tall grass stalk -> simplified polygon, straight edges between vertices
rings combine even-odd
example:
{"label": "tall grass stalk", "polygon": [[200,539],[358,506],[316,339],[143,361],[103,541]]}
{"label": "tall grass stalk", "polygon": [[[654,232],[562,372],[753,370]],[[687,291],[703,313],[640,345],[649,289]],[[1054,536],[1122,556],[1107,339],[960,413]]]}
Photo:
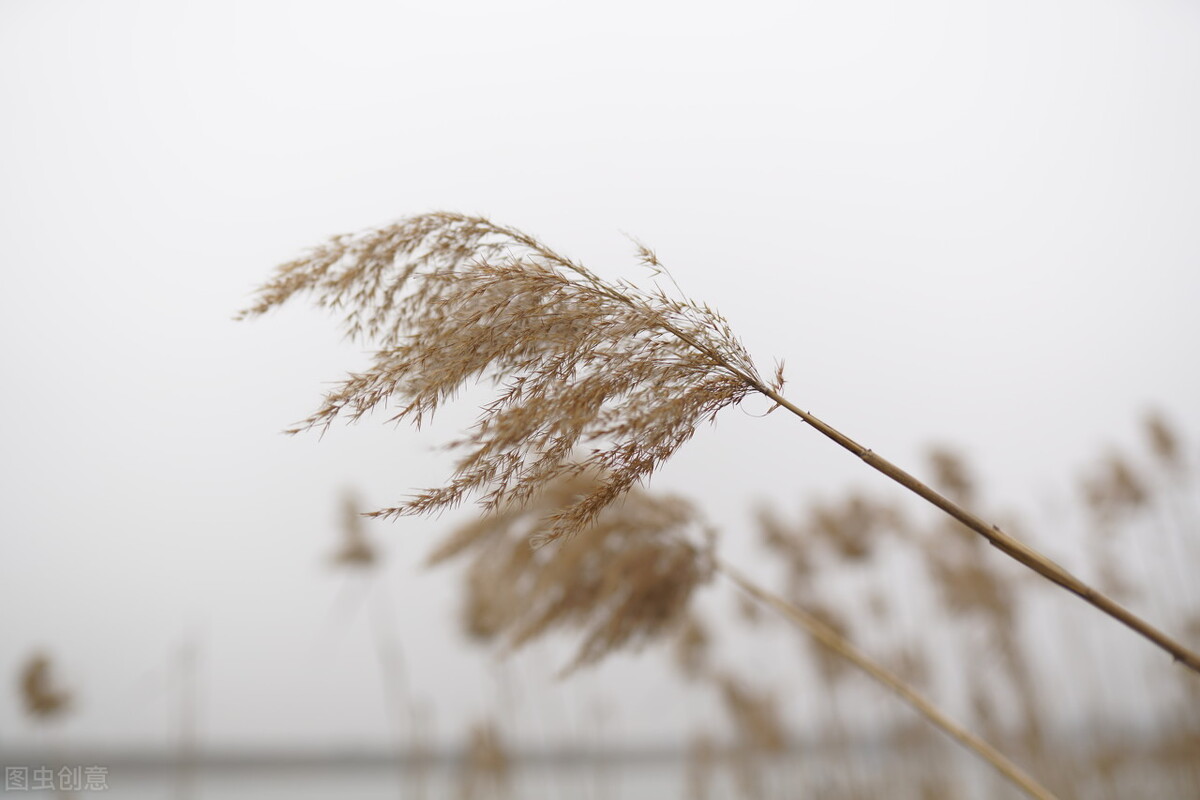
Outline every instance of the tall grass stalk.
{"label": "tall grass stalk", "polygon": [[745,593],[778,613],[800,627],[820,645],[853,664],[963,746],[982,758],[999,772],[1002,776],[1029,796],[1041,800],[1054,800],[1055,795],[986,741],[956,723],[932,703],[897,676],[861,652],[829,625],[778,595],[761,587],[734,567],[720,559],[716,559],[715,568]]}
{"label": "tall grass stalk", "polygon": [[[344,493],[342,500],[342,542],[330,561],[334,566],[359,573],[363,577],[373,642],[379,667],[383,697],[395,749],[394,760],[401,797],[423,798],[425,793],[425,765],[421,756],[424,749],[416,702],[410,690],[398,623],[393,614],[393,604],[386,592],[386,583],[379,580],[380,555],[366,536],[357,500],[352,493]],[[408,760],[405,751],[406,730],[408,742]]]}
{"label": "tall grass stalk", "polygon": [[1004,532],[997,525],[990,525],[884,458],[864,447],[814,416],[800,409],[770,387],[759,385],[754,388],[771,399],[779,406],[794,414],[842,447],[859,457],[867,464],[941,510],[984,538],[1002,552],[1050,581],[1075,594],[1101,611],[1135,631],[1172,655],[1175,659],[1194,671],[1200,672],[1200,656],[1101,592],[1093,588],[1040,553]]}

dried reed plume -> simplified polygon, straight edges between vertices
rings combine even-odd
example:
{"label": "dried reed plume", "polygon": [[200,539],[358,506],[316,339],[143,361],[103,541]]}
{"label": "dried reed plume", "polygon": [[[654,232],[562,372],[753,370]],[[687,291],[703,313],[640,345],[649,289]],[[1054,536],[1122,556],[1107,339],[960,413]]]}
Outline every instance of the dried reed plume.
{"label": "dried reed plume", "polygon": [[782,754],[787,748],[787,736],[778,713],[777,699],[770,693],[752,690],[732,675],[720,675],[714,677],[726,712],[733,723],[736,734],[735,744],[730,753],[734,777],[743,797],[757,799],[765,796],[760,767],[761,758]]}
{"label": "dried reed plume", "polygon": [[[552,524],[538,531],[542,542],[578,532],[592,522],[600,511],[647,477],[693,435],[697,425],[758,391],[872,467],[947,513],[1012,558],[1092,604],[1200,672],[1200,656],[1046,558],[783,397],[782,367],[767,384],[725,320],[708,306],[625,283],[609,283],[525,233],[477,217],[434,212],[353,236],[340,236],[281,267],[240,317],[257,316],[299,294],[314,294],[319,304],[343,314],[346,333],[378,345],[371,367],[346,379],[298,429],[325,428],[341,415],[355,421],[382,404],[396,402],[392,419],[421,423],[462,386],[482,379],[492,381],[500,391],[465,437],[451,445],[462,454],[450,482],[376,514],[385,516],[438,511],[479,493],[485,510],[493,511],[524,502],[553,479],[594,469],[606,475],[599,487],[553,514]],[[639,259],[652,270],[662,270],[654,253],[639,245]],[[574,458],[579,447],[589,452],[581,462]]]}
{"label": "dried reed plume", "polygon": [[[719,691],[738,732],[742,758],[781,752],[787,740],[769,698],[753,696],[730,675],[710,669],[708,631],[688,610],[695,589],[721,572],[756,602],[772,608],[803,629],[819,646],[817,652],[831,673],[855,665],[988,763],[1033,798],[1053,798],[1052,794],[987,743],[955,724],[911,687],[853,647],[839,630],[820,618],[831,613],[805,610],[759,587],[713,553],[712,533],[700,525],[698,512],[684,500],[633,489],[620,502],[606,506],[586,533],[535,550],[527,544],[553,523],[547,513],[589,492],[604,476],[586,475],[561,478],[520,509],[512,508],[470,522],[449,533],[428,559],[432,565],[469,555],[464,626],[473,636],[517,647],[559,626],[584,629],[584,640],[568,670],[595,662],[618,647],[642,644],[669,631],[676,632],[676,662],[686,678],[712,683]],[[750,762],[739,764],[739,780],[750,777]],[[708,540],[701,547],[688,540],[699,530]]]}
{"label": "dried reed plume", "polygon": [[674,642],[675,663],[682,675],[689,680],[696,680],[708,676],[710,670],[709,653],[711,637],[703,623],[693,614],[688,614],[680,628]]}
{"label": "dried reed plume", "polygon": [[776,698],[768,692],[755,692],[731,675],[721,675],[717,679],[725,706],[740,734],[740,738],[756,752],[776,754],[784,752],[787,745],[787,736],[778,714],[778,706]]}
{"label": "dried reed plume", "polygon": [[472,800],[478,797],[508,797],[510,765],[510,759],[496,725],[489,720],[475,724],[471,728],[462,771],[463,776],[459,795],[462,800]]}
{"label": "dried reed plume", "polygon": [[585,535],[560,540],[539,549],[530,548],[529,540],[546,536],[551,512],[604,484],[602,476],[573,476],[557,481],[522,508],[509,508],[453,531],[429,559],[433,565],[470,551],[472,558],[467,574],[464,626],[471,635],[486,639],[498,638],[514,649],[557,627],[582,629],[584,638],[568,670],[594,662],[616,648],[641,645],[684,622],[693,591],[712,577],[711,556],[707,546],[690,541],[701,529],[697,512],[679,498],[655,496],[636,488],[628,491],[622,501],[603,508]]}
{"label": "dried reed plume", "polygon": [[1173,472],[1179,471],[1184,465],[1182,454],[1182,449],[1178,436],[1160,412],[1152,411],[1145,416],[1144,423],[1146,434],[1149,440],[1151,449],[1158,460]]}
{"label": "dried reed plume", "polygon": [[70,694],[64,690],[56,687],[52,675],[52,663],[48,655],[36,651],[26,662],[20,672],[19,681],[20,691],[27,713],[37,719],[51,719],[64,713],[70,707]]}
{"label": "dried reed plume", "polygon": [[363,519],[357,499],[352,493],[344,493],[342,500],[342,540],[339,547],[331,559],[334,565],[359,568],[369,568],[375,565],[378,559],[378,554],[365,534],[363,527]]}
{"label": "dried reed plume", "polygon": [[[613,285],[523,233],[479,218],[440,213],[417,217],[355,237],[341,237],[282,267],[243,316],[258,315],[302,292],[315,294],[320,305],[343,311],[346,334],[368,338],[380,347],[369,370],[349,377],[300,428],[326,427],[341,414],[355,420],[383,403],[399,402],[392,419],[420,424],[461,387],[484,378],[501,389],[466,437],[450,446],[463,453],[448,484],[376,513],[385,516],[427,512],[453,506],[477,492],[488,512],[524,502],[557,476],[602,470],[607,479],[567,509],[557,510],[554,525],[541,532],[545,540],[580,531],[606,506],[649,475],[692,436],[698,424],[745,397],[760,380],[749,357],[724,320],[710,308],[625,284]],[[653,253],[640,249],[642,262],[657,268]],[[583,461],[573,457],[580,447],[591,451]]]}

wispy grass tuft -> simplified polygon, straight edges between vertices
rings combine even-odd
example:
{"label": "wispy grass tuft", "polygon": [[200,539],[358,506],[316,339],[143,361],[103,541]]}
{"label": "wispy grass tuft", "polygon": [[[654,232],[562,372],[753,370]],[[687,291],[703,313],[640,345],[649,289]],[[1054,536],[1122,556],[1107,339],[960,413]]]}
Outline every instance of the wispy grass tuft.
{"label": "wispy grass tuft", "polygon": [[[522,503],[556,478],[588,471],[602,472],[606,479],[567,508],[558,510],[543,540],[573,534],[590,524],[601,510],[651,474],[692,436],[697,426],[754,391],[746,376],[758,377],[749,356],[723,318],[707,306],[623,283],[611,284],[529,236],[480,218],[441,213],[418,217],[354,237],[341,237],[282,267],[243,316],[259,315],[299,293],[314,294],[320,305],[342,312],[346,334],[365,337],[380,346],[368,371],[347,378],[297,430],[327,426],[341,415],[355,421],[380,406],[392,405],[392,420],[422,423],[462,387],[479,380],[491,381],[499,390],[476,425],[450,447],[461,453],[454,476],[445,486],[420,493],[404,503],[375,513],[384,516],[425,513],[453,506],[476,494],[487,512]],[[639,257],[651,268],[660,268],[653,254],[640,246]]]}

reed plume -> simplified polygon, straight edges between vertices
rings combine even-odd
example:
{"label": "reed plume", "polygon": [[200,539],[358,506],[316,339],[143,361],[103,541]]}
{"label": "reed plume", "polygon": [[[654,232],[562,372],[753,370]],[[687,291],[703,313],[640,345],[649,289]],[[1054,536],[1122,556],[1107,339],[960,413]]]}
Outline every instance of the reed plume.
{"label": "reed plume", "polygon": [[[462,386],[483,379],[500,388],[477,424],[451,447],[462,454],[450,482],[376,514],[390,516],[437,511],[479,493],[486,512],[521,503],[559,476],[602,471],[606,480],[554,516],[554,524],[539,533],[545,541],[574,533],[590,524],[601,510],[651,474],[692,436],[697,426],[752,392],[747,376],[760,380],[751,360],[722,317],[706,306],[624,284],[611,284],[521,232],[478,218],[441,213],[422,216],[354,237],[340,237],[280,269],[242,316],[261,314],[298,293],[314,293],[320,305],[343,311],[347,336],[363,336],[380,346],[368,371],[347,378],[297,430],[327,426],[340,415],[356,420],[382,404],[398,403],[392,419],[422,423]],[[642,247],[641,261],[657,269],[656,256]],[[574,457],[581,448],[591,451],[583,460]]]}
{"label": "reed plume", "polygon": [[807,610],[767,591],[715,555],[712,532],[701,521],[699,512],[684,499],[632,489],[621,502],[605,507],[587,532],[534,549],[528,543],[553,523],[547,512],[590,491],[603,475],[580,475],[559,479],[522,508],[511,508],[474,520],[450,532],[428,558],[431,565],[469,556],[464,626],[472,635],[516,648],[558,627],[583,630],[584,639],[567,671],[595,662],[617,648],[642,645],[667,633],[675,632],[675,660],[685,678],[715,686],[738,731],[741,779],[749,778],[754,755],[780,753],[787,741],[770,699],[752,694],[731,675],[711,668],[709,633],[689,609],[695,590],[718,574],[726,575],[749,599],[773,609],[806,632],[816,644],[823,668],[834,674],[852,665],[863,671],[992,766],[1030,797],[1052,799],[1053,795],[987,743],[957,725],[909,685],[851,645],[842,631],[823,620],[834,616],[822,608]]}
{"label": "reed plume", "polygon": [[69,693],[57,685],[53,677],[53,669],[50,657],[42,652],[35,652],[28,659],[20,671],[19,682],[20,692],[27,714],[37,719],[47,720],[60,716],[69,709],[71,697]]}
{"label": "reed plume", "polygon": [[[611,283],[526,234],[479,217],[433,212],[353,236],[340,236],[281,267],[240,317],[259,315],[299,294],[312,294],[320,305],[341,313],[346,334],[370,340],[379,346],[367,371],[349,376],[297,430],[328,427],[339,415],[355,421],[379,406],[394,403],[392,420],[421,424],[464,385],[490,380],[499,390],[476,424],[451,447],[461,454],[454,473],[444,486],[419,493],[402,504],[372,513],[383,516],[435,512],[477,495],[487,512],[522,504],[555,478],[594,470],[606,477],[598,487],[556,512],[537,534],[540,543],[576,533],[591,524],[602,510],[652,474],[693,435],[698,425],[757,391],[885,475],[945,512],[1007,555],[1144,636],[1198,673],[1200,656],[1039,553],[783,397],[782,365],[767,383],[724,319],[708,306],[623,282]],[[639,244],[638,257],[650,270],[663,271],[654,253]]]}
{"label": "reed plume", "polygon": [[1159,411],[1150,411],[1143,420],[1146,435],[1149,441],[1151,450],[1158,461],[1167,467],[1172,473],[1180,471],[1186,466],[1183,459],[1182,448],[1178,435]]}
{"label": "reed plume", "polygon": [[782,753],[786,749],[787,737],[782,723],[778,715],[778,701],[772,694],[765,692],[756,692],[731,675],[720,675],[718,681],[726,707],[744,739],[750,743],[756,751],[767,753]]}
{"label": "reed plume", "polygon": [[573,628],[583,632],[583,641],[567,671],[595,662],[614,649],[640,646],[683,623],[694,590],[712,577],[711,555],[706,544],[693,541],[704,530],[697,512],[683,499],[653,495],[638,489],[628,491],[622,502],[604,508],[584,535],[559,540],[537,550],[529,546],[555,524],[548,516],[563,503],[588,494],[604,482],[603,476],[575,476],[561,479],[521,508],[510,508],[456,529],[430,556],[433,565],[459,555],[472,557],[467,574],[464,628],[475,637],[502,640],[508,648],[517,648],[555,628]]}
{"label": "reed plume", "polygon": [[753,690],[731,675],[721,675],[715,677],[726,713],[732,721],[736,734],[735,743],[730,753],[734,777],[742,796],[751,800],[758,800],[765,797],[761,764],[763,758],[782,754],[787,748],[787,736],[779,716],[777,700],[771,693]]}
{"label": "reed plume", "polygon": [[496,724],[488,719],[472,726],[470,732],[461,773],[462,777],[459,794],[460,800],[473,800],[477,798],[508,798],[511,766],[510,758]]}
{"label": "reed plume", "polygon": [[710,671],[709,656],[711,637],[706,627],[695,614],[688,614],[681,625],[674,642],[674,657],[675,663],[681,674],[688,680],[695,680],[708,677]]}
{"label": "reed plume", "polygon": [[342,499],[342,541],[330,559],[334,565],[355,568],[368,569],[376,565],[379,556],[364,531],[362,516],[357,498],[351,493],[344,493]]}
{"label": "reed plume", "polygon": [[711,795],[710,789],[714,773],[718,764],[718,752],[716,743],[710,735],[702,733],[695,736],[687,747],[685,778],[686,782],[685,797],[691,800],[707,800]]}

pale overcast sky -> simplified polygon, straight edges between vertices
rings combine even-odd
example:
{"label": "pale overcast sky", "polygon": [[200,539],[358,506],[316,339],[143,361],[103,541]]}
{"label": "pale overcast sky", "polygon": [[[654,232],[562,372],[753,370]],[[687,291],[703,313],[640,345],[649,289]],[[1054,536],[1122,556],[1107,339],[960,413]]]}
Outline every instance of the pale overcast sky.
{"label": "pale overcast sky", "polygon": [[[155,745],[171,730],[170,658],[187,636],[200,640],[204,741],[303,744],[386,741],[375,665],[364,616],[336,616],[341,579],[322,565],[337,539],[339,492],[352,486],[374,507],[443,479],[448,461],[429,450],[473,412],[458,408],[421,435],[369,423],[317,437],[279,434],[314,408],[324,387],[365,360],[324,314],[300,304],[249,324],[231,320],[274,266],[328,236],[439,208],[481,214],[530,231],[607,276],[636,275],[627,233],[652,246],[688,293],[721,309],[766,370],[786,359],[789,397],[878,451],[915,469],[928,442],[956,443],[978,464],[994,495],[1019,508],[1048,481],[1064,482],[1108,441],[1129,441],[1145,408],[1159,406],[1187,431],[1200,431],[1200,312],[1200,7],[1190,0],[1007,0],[1003,2],[673,2],[204,2],[0,0],[0,220],[3,449],[0,520],[0,748],[35,739],[11,690],[18,665],[36,646],[50,650],[80,699],[67,739]],[[795,420],[729,411],[678,455],[653,485],[702,497],[731,540],[757,500],[787,504],[853,483],[886,491],[880,479]],[[413,677],[448,738],[493,701],[495,681],[457,638],[453,580],[413,569],[448,520],[410,521],[370,528],[388,546],[388,581]],[[632,734],[677,733],[678,712],[654,690],[631,688],[651,657],[618,663],[548,690],[537,725],[586,727],[591,687],[625,682],[615,725]]]}

